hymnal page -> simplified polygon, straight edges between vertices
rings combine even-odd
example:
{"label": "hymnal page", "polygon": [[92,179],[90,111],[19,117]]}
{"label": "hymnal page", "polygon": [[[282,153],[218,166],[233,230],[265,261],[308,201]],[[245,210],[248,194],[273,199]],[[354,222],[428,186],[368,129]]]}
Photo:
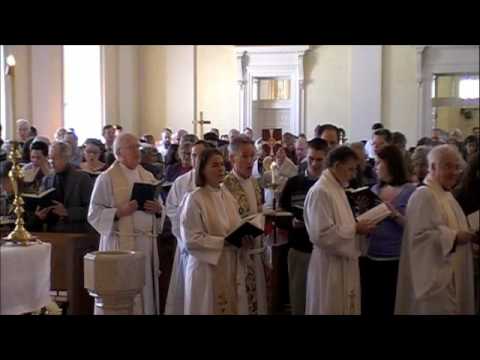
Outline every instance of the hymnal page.
{"label": "hymnal page", "polygon": [[469,225],[470,230],[474,232],[478,232],[480,229],[480,210],[478,210],[474,212],[467,216],[467,220]]}
{"label": "hymnal page", "polygon": [[391,214],[391,212],[387,206],[386,204],[382,203],[358,216],[357,215],[357,220],[360,221],[364,220],[375,223],[376,224],[380,222],[386,218]]}

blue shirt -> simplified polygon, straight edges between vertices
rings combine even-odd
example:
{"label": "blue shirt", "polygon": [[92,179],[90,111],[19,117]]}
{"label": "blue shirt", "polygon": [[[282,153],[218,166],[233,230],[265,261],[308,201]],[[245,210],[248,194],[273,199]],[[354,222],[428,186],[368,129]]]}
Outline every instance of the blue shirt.
{"label": "blue shirt", "polygon": [[[368,256],[381,258],[384,257],[399,257],[400,255],[401,243],[404,227],[391,218],[387,218],[381,222],[378,223],[374,230],[368,237],[369,241]],[[393,201],[392,204],[397,211],[404,215],[409,198],[416,189],[415,185],[411,183],[407,183],[402,186],[400,191]],[[375,184],[371,190],[378,195],[380,191],[379,184]]]}

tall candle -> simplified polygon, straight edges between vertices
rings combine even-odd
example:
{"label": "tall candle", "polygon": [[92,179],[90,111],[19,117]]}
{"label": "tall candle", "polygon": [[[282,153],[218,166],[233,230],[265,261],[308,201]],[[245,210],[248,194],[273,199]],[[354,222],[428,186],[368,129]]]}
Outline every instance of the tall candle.
{"label": "tall candle", "polygon": [[12,123],[12,127],[14,134],[13,136],[14,140],[17,140],[16,124],[15,101],[15,67],[16,63],[15,58],[13,55],[9,55],[6,59],[6,76],[10,77],[11,93],[11,99]]}
{"label": "tall candle", "polygon": [[276,173],[278,169],[278,166],[276,162],[274,160],[271,165],[272,181],[272,185],[276,185],[277,184],[276,180]]}

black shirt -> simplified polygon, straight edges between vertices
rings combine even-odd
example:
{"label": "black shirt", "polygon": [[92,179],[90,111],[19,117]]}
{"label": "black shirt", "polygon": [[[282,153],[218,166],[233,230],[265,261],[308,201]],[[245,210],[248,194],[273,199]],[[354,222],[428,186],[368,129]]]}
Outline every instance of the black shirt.
{"label": "black shirt", "polygon": [[[306,195],[311,187],[315,184],[318,179],[305,176],[305,172],[304,174],[300,174],[289,179],[286,184],[280,198],[280,207],[287,211],[292,212],[293,205],[299,204],[303,207]],[[293,228],[292,225],[289,229],[289,233],[288,237],[290,246],[294,249],[302,252],[311,253],[313,249],[313,246],[309,239],[308,233],[306,228]]]}

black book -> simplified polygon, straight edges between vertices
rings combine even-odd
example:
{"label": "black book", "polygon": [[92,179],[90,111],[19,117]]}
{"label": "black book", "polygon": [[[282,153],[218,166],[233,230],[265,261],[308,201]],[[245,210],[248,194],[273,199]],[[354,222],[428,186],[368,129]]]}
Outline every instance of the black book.
{"label": "black book", "polygon": [[160,182],[148,183],[144,183],[136,182],[133,187],[131,196],[130,200],[136,200],[138,204],[138,210],[145,211],[144,205],[146,201],[154,201],[158,197],[160,190]]}
{"label": "black book", "polygon": [[47,190],[39,193],[22,193],[21,195],[24,200],[25,206],[26,211],[35,211],[38,207],[41,209],[54,205],[53,201],[55,193],[55,188],[51,188]]}
{"label": "black book", "polygon": [[383,203],[383,201],[373,192],[372,192],[368,186],[355,189],[346,189],[347,196],[351,203],[355,216],[358,216],[375,207]]}
{"label": "black book", "polygon": [[103,172],[101,171],[93,171],[85,169],[81,169],[79,170],[89,175],[92,180],[94,180]]}
{"label": "black book", "polygon": [[363,220],[367,220],[376,223],[381,221],[391,214],[390,210],[378,196],[367,186],[356,189],[347,189],[346,192],[351,205],[355,217],[358,221]]}
{"label": "black book", "polygon": [[256,237],[264,233],[264,229],[265,219],[262,213],[250,216],[246,218],[232,231],[226,236],[225,240],[233,245],[237,247],[241,247],[242,243],[242,239],[246,236]]}

